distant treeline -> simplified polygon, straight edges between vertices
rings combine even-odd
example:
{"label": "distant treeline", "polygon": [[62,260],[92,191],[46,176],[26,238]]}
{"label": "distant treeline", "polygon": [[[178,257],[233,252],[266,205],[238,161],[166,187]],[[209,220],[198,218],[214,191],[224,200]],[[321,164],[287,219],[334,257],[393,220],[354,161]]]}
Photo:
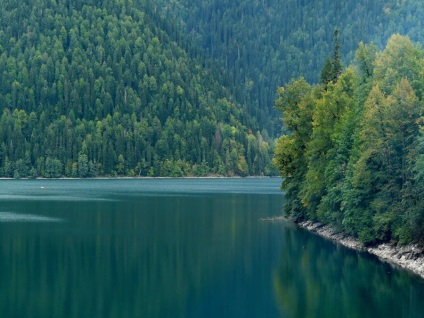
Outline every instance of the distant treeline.
{"label": "distant treeline", "polygon": [[393,34],[384,50],[380,52],[372,45],[360,44],[355,56],[355,62],[334,80],[326,81],[322,75],[322,84],[311,86],[303,79],[294,80],[280,89],[276,107],[282,111],[284,124],[289,133],[278,140],[275,162],[284,178],[283,185],[287,197],[286,214],[297,220],[310,219],[328,223],[368,244],[393,240],[403,243],[424,240],[424,122],[423,118],[424,66],[424,50],[412,43],[408,37]]}

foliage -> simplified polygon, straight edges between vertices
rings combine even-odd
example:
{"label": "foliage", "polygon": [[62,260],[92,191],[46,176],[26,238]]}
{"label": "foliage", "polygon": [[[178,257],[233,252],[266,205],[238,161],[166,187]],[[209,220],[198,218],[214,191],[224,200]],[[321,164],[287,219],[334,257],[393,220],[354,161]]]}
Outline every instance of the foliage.
{"label": "foliage", "polygon": [[212,57],[231,72],[227,83],[235,88],[236,93],[252,114],[256,116],[260,125],[267,128],[271,136],[279,134],[277,116],[272,108],[276,97],[275,93],[278,85],[282,86],[288,84],[292,78],[304,77],[309,83],[318,83],[320,79],[320,71],[335,43],[334,31],[336,27],[339,33],[341,64],[348,65],[353,61],[356,48],[360,40],[367,44],[374,42],[378,49],[382,50],[391,35],[397,33],[410,36],[413,40],[423,43],[422,20],[424,9],[422,1],[416,0],[403,1],[393,0],[358,0],[354,1],[326,0],[319,1],[303,0],[268,0],[264,1],[252,0],[237,1],[231,0],[155,0],[158,10],[168,20],[175,20],[177,25],[174,29],[179,29],[189,36],[192,45],[205,56]]}
{"label": "foliage", "polygon": [[[276,106],[283,111],[283,121],[288,127],[288,134],[278,139],[275,160],[284,179],[283,187],[290,195],[296,188],[296,196],[288,195],[287,214],[293,217],[313,219],[332,224],[337,228],[357,237],[365,243],[394,240],[404,242],[423,240],[422,173],[424,153],[422,145],[423,120],[422,79],[424,72],[424,50],[415,45],[406,37],[394,34],[383,51],[376,52],[375,47],[361,44],[356,54],[357,66],[346,69],[334,84],[329,82],[323,91],[324,84],[311,87],[304,83],[304,94],[297,94],[291,107],[281,107],[281,100],[287,100],[287,90],[293,90],[293,84],[280,88]],[[300,147],[293,146],[300,140],[298,131],[291,124],[295,114],[298,122],[302,122],[306,131]],[[305,103],[311,105],[312,115],[303,111]]]}
{"label": "foliage", "polygon": [[292,82],[284,88],[279,88],[279,97],[276,102],[276,108],[280,110],[283,114],[282,120],[285,126],[291,133],[278,139],[275,153],[274,164],[280,171],[284,177],[283,187],[286,191],[286,196],[288,200],[288,204],[286,208],[293,217],[302,218],[302,191],[303,185],[306,181],[307,163],[305,151],[307,144],[310,142],[312,125],[312,117],[314,108],[311,87],[304,79],[300,79]]}
{"label": "foliage", "polygon": [[182,46],[183,40],[176,43],[168,32],[169,24],[161,19],[152,3],[143,1],[25,1],[1,0],[0,19],[2,26],[0,35],[0,176],[13,177],[90,177],[102,175],[161,176],[204,175],[212,174],[229,175],[250,175],[273,174],[271,159],[273,144],[268,135],[236,100],[225,81],[225,74],[220,68],[205,67],[201,59],[191,55]]}

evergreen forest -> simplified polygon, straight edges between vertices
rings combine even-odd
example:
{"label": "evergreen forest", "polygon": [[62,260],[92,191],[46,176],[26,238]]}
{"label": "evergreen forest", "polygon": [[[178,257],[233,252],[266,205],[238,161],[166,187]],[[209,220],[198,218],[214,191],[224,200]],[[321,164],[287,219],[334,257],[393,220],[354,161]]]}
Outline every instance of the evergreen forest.
{"label": "evergreen forest", "polygon": [[88,1],[46,0],[26,1],[0,0],[0,177],[40,177],[150,176],[259,175],[276,174],[271,164],[273,141],[236,99],[226,84],[226,72],[218,67],[204,67],[199,59],[192,56],[164,31],[169,23],[161,18],[151,4],[141,1]]}
{"label": "evergreen forest", "polygon": [[279,90],[276,106],[283,114],[282,118],[288,133],[279,138],[274,161],[284,178],[283,185],[287,202],[284,213],[296,220],[313,220],[322,222],[357,238],[366,244],[394,241],[403,243],[424,241],[424,103],[424,51],[420,45],[413,43],[409,37],[396,34],[389,39],[385,48],[379,51],[375,45],[360,43],[353,63],[342,72],[337,70],[338,42],[336,37],[333,57],[322,71],[320,84],[311,85],[303,78],[293,80]]}
{"label": "evergreen forest", "polygon": [[224,176],[277,175],[278,171],[271,162],[277,135],[290,130],[282,125],[274,105],[277,88],[302,75],[312,85],[320,82],[320,71],[333,52],[335,28],[339,30],[340,54],[341,65],[348,65],[353,59],[359,42],[369,43],[374,42],[377,50],[382,50],[390,35],[395,33],[406,34],[415,42],[423,41],[421,21],[424,5],[419,1],[378,0],[374,1],[247,0],[243,1],[215,0],[74,0],[0,0],[0,177],[187,176],[220,175]]}
{"label": "evergreen forest", "polygon": [[343,65],[352,63],[359,42],[369,43],[373,42],[379,50],[383,49],[392,34],[408,35],[414,42],[424,42],[423,28],[424,2],[417,0],[400,1],[396,0],[349,0],[345,1],[335,0],[204,0],[156,0],[157,8],[165,18],[177,21],[183,31],[189,36],[191,43],[205,52],[206,56],[212,57],[231,72],[230,80],[235,88],[234,93],[250,112],[267,130],[270,136],[279,135],[281,128],[278,112],[274,108],[277,88],[286,84],[293,78],[303,77],[310,83],[318,83],[321,70],[334,45],[334,30],[339,29],[340,53]]}

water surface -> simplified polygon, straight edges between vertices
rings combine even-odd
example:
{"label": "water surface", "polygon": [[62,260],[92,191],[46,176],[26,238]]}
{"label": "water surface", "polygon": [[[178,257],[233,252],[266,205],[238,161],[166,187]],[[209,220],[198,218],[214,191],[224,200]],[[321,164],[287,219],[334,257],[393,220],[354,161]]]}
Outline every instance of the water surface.
{"label": "water surface", "polygon": [[424,317],[424,284],[421,280],[405,271],[400,271],[369,256],[338,246],[287,223],[270,223],[259,220],[280,214],[284,198],[279,189],[281,179],[152,179],[106,180],[0,180],[0,317]]}

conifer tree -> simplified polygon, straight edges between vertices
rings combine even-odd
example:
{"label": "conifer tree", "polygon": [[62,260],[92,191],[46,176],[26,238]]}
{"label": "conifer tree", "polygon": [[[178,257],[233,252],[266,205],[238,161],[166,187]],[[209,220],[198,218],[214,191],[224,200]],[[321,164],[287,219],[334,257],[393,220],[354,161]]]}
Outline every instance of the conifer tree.
{"label": "conifer tree", "polygon": [[334,83],[336,82],[339,77],[342,73],[342,67],[340,59],[340,45],[338,37],[338,33],[339,33],[338,29],[335,29],[334,34],[334,41],[335,45],[334,48],[334,52],[332,64],[332,79]]}
{"label": "conifer tree", "polygon": [[321,84],[326,85],[333,79],[333,64],[331,59],[329,58],[331,57],[327,57],[326,61],[322,70],[321,69],[320,80]]}

